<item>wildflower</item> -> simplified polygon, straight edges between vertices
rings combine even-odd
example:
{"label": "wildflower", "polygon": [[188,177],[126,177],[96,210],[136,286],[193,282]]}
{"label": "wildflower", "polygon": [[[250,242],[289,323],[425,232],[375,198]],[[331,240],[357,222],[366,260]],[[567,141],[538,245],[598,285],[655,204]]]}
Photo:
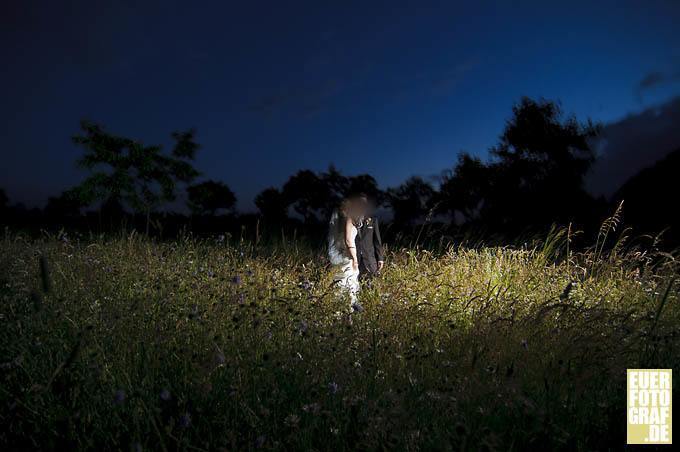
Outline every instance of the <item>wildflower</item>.
{"label": "wildflower", "polygon": [[313,286],[313,285],[310,281],[305,279],[305,280],[300,283],[300,287],[304,290],[310,292]]}
{"label": "wildflower", "polygon": [[339,385],[335,382],[330,382],[328,385],[329,390],[331,394],[336,394],[339,390]]}
{"label": "wildflower", "polygon": [[296,428],[299,424],[300,419],[297,415],[293,414],[291,414],[284,419],[284,423],[288,426],[292,428]]}
{"label": "wildflower", "polygon": [[262,448],[264,445],[266,441],[266,437],[265,435],[261,435],[257,437],[255,441],[255,447],[258,448]]}
{"label": "wildflower", "polygon": [[179,417],[179,425],[180,427],[185,429],[190,427],[191,425],[191,415],[187,412],[186,412]]}
{"label": "wildflower", "polygon": [[168,389],[164,389],[160,392],[159,396],[161,400],[165,401],[169,401],[171,398],[171,394]]}
{"label": "wildflower", "polygon": [[220,350],[219,349],[216,351],[215,358],[215,362],[218,366],[223,365],[225,364],[226,360],[224,353]]}
{"label": "wildflower", "polygon": [[114,403],[119,405],[123,403],[125,403],[124,402],[126,398],[126,394],[124,390],[122,389],[117,389],[114,393]]}
{"label": "wildflower", "polygon": [[426,393],[427,397],[428,397],[433,400],[441,400],[442,398],[442,397],[440,393],[436,391],[427,391]]}
{"label": "wildflower", "polygon": [[318,414],[321,408],[319,404],[317,403],[310,403],[312,404],[307,404],[303,405],[302,410],[305,412],[313,414]]}
{"label": "wildflower", "polygon": [[302,320],[299,325],[298,328],[299,333],[302,335],[304,335],[307,331],[308,329],[308,325],[306,321],[304,320]]}
{"label": "wildflower", "polygon": [[242,281],[242,279],[240,275],[235,275],[232,279],[232,284],[237,285],[241,285]]}

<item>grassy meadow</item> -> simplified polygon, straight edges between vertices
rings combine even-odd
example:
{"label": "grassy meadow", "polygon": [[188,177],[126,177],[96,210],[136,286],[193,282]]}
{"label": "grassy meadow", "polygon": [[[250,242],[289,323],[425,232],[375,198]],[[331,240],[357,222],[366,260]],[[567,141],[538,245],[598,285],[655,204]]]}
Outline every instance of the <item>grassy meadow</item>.
{"label": "grassy meadow", "polygon": [[605,224],[596,245],[577,252],[571,250],[566,232],[556,232],[532,245],[516,247],[455,246],[435,252],[419,249],[390,249],[384,274],[363,286],[361,300],[365,310],[348,318],[348,303],[334,288],[323,250],[293,243],[264,246],[221,238],[154,241],[135,234],[112,237],[71,238],[47,235],[38,239],[7,233],[0,244],[0,449],[172,450],[528,450],[618,450],[625,445],[626,368],[676,368],[680,361],[680,309],[677,254],[657,251],[651,240],[629,244]]}

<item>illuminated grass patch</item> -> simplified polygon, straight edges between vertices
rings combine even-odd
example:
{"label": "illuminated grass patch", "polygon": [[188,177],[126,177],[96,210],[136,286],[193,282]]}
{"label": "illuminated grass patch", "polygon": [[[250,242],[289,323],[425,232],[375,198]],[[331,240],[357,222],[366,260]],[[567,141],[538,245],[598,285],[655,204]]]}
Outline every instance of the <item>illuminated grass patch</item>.
{"label": "illuminated grass patch", "polygon": [[259,248],[249,245],[190,239],[157,243],[133,235],[124,238],[67,241],[50,238],[29,241],[14,235],[2,240],[0,359],[0,419],[3,424],[0,442],[15,447],[186,449],[402,449],[500,450],[526,448],[600,449],[624,443],[626,368],[675,367],[679,361],[678,265],[674,255],[621,247],[566,255],[562,242],[531,248],[455,248],[437,255],[424,251],[391,251],[384,274],[364,288],[360,298],[366,310],[347,321],[347,301],[337,296],[322,252],[295,247]]}

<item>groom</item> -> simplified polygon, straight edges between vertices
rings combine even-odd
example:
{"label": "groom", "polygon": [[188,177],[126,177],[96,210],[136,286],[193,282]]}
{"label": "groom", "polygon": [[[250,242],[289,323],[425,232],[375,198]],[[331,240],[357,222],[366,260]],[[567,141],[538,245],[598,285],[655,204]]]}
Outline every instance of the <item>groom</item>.
{"label": "groom", "polygon": [[[379,224],[377,218],[371,215],[372,211],[368,209],[367,213],[358,229],[358,233],[355,240],[359,265],[360,278],[365,279],[374,276],[381,271],[384,265],[384,256],[382,242],[379,229]],[[362,194],[358,197],[368,206],[369,202],[367,195]]]}

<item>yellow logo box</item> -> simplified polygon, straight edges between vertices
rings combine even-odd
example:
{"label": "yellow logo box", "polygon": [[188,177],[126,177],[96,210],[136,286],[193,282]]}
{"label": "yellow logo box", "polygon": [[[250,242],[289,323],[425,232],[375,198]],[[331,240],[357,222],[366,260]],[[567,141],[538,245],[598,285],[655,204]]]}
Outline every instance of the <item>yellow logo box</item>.
{"label": "yellow logo box", "polygon": [[627,369],[627,444],[672,444],[672,369]]}

